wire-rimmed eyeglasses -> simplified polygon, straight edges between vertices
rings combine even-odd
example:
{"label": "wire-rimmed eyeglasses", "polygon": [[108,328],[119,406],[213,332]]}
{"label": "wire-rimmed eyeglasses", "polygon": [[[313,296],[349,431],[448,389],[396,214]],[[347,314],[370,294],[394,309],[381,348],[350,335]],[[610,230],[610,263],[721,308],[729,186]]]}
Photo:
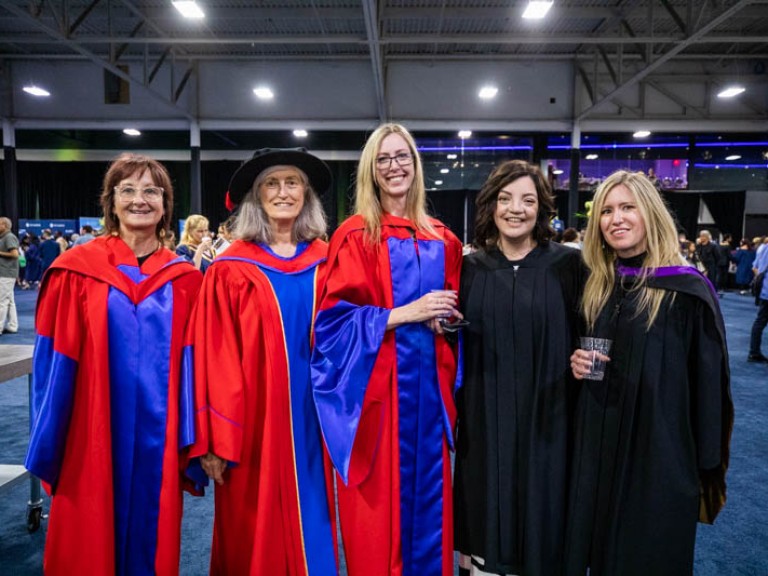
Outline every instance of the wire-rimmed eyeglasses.
{"label": "wire-rimmed eyeglasses", "polygon": [[150,202],[159,202],[163,197],[164,191],[163,187],[151,186],[140,189],[129,185],[123,186],[115,186],[114,190],[120,199],[126,201],[135,199],[140,192],[145,201]]}
{"label": "wire-rimmed eyeglasses", "polygon": [[402,152],[404,153],[399,153],[393,156],[383,155],[376,158],[376,165],[379,170],[386,170],[390,168],[393,160],[401,167],[403,166],[410,165],[413,161],[413,156],[409,153]]}

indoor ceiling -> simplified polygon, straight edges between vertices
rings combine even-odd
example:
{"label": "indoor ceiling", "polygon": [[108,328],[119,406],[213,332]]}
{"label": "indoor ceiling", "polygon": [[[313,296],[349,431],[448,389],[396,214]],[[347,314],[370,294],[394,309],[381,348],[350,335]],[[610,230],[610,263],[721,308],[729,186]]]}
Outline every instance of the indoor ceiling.
{"label": "indoor ceiling", "polygon": [[[583,93],[568,111],[573,121],[619,114],[642,117],[646,114],[642,95],[623,100],[641,84],[682,114],[705,120],[719,116],[699,97],[673,84],[687,81],[709,94],[737,79],[750,85],[737,118],[765,121],[768,116],[768,0],[556,0],[548,15],[539,21],[520,18],[528,1],[478,0],[197,0],[206,17],[198,20],[184,19],[168,0],[0,0],[0,66],[13,67],[18,63],[79,61],[104,68],[139,86],[151,87],[157,73],[165,67],[175,67],[172,92],[157,98],[173,104],[192,86],[201,66],[211,64],[296,62],[313,63],[362,64],[374,101],[375,121],[391,119],[390,71],[405,64],[422,63],[454,75],[458,63],[483,65],[516,62],[537,66],[552,62],[567,62],[573,74],[572,91]],[[418,110],[413,118],[428,121],[429,111]],[[192,107],[184,110],[188,118],[201,118]],[[130,64],[130,73],[119,66]]]}

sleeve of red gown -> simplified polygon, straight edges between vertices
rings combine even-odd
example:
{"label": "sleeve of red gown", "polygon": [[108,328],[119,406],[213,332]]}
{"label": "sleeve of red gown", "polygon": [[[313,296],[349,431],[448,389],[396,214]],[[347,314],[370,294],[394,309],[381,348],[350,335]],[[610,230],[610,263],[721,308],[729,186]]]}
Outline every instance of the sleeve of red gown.
{"label": "sleeve of red gown", "polygon": [[80,343],[82,339],[82,286],[78,276],[61,270],[51,270],[46,277],[39,297],[36,315],[36,336],[33,359],[30,442],[25,463],[27,469],[51,487],[51,493],[55,492],[66,442],[75,393],[75,382],[80,354]]}
{"label": "sleeve of red gown", "polygon": [[243,437],[243,399],[244,379],[239,359],[240,339],[240,326],[237,315],[239,308],[238,298],[234,291],[230,292],[226,283],[215,269],[205,276],[190,328],[194,347],[195,410],[196,416],[195,441],[190,451],[190,458],[211,452],[233,464],[240,462]]}
{"label": "sleeve of red gown", "polygon": [[352,450],[360,423],[367,387],[385,335],[390,309],[364,304],[375,300],[373,282],[369,272],[376,269],[376,262],[365,252],[360,236],[347,235],[342,237],[337,236],[332,239],[326,277],[326,283],[315,325],[315,345],[312,355],[311,367],[314,397],[322,432],[332,461],[345,483],[348,483]]}

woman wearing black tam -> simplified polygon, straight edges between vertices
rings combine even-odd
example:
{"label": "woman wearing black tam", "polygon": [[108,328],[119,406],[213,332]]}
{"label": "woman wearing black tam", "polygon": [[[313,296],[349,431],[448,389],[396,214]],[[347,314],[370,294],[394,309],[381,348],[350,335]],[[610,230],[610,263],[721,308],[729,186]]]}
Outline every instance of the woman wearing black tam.
{"label": "woman wearing black tam", "polygon": [[322,280],[327,247],[323,240],[327,225],[318,195],[330,188],[331,176],[326,163],[302,149],[266,149],[257,152],[233,175],[227,197],[229,205],[239,206],[233,232],[235,240],[223,255],[215,259],[206,274],[194,320],[196,441],[190,456],[199,456],[204,474],[197,477],[203,486],[210,477],[216,484],[216,495],[211,574],[256,574],[307,575],[310,566],[313,574],[336,574],[330,471],[311,397],[309,362],[316,300]]}

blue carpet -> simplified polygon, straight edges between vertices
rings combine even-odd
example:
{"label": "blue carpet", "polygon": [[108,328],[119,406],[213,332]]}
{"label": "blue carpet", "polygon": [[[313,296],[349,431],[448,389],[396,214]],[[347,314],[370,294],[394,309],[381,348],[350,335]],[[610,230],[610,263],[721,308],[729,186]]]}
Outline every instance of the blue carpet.
{"label": "blue carpet", "polygon": [[[731,449],[731,465],[728,477],[728,503],[713,526],[699,525],[695,561],[695,575],[700,576],[765,576],[768,572],[768,502],[765,494],[768,483],[768,442],[765,437],[768,426],[768,365],[746,363],[750,328],[757,310],[751,298],[728,293],[721,301],[726,323],[731,356],[732,388],[736,412],[736,420]],[[30,487],[25,483],[5,492],[0,499],[0,573],[11,576],[42,575],[42,556],[45,534],[45,522],[38,532],[30,535],[26,529],[26,505]],[[0,385],[0,463],[22,463],[25,454],[28,430],[27,380],[22,378]],[[213,499],[211,495],[202,498],[186,498],[183,526],[181,575],[186,576],[202,576],[208,574],[208,558],[210,550]],[[17,304],[20,315],[20,333],[0,337],[1,344],[33,344],[33,320],[35,293],[17,291]],[[768,354],[768,333],[764,337],[763,352]]]}

